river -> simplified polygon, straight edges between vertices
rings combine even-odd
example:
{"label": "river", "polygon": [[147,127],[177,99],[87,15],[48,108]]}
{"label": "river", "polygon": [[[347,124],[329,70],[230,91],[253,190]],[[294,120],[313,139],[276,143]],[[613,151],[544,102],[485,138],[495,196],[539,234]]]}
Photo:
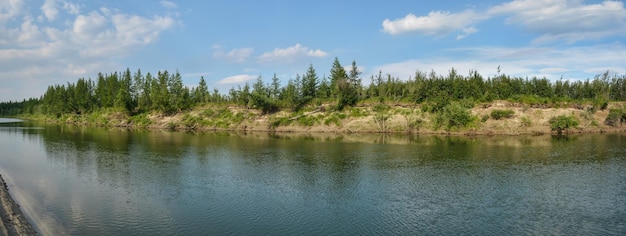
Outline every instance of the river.
{"label": "river", "polygon": [[45,235],[427,235],[521,235],[626,235],[626,134],[591,134],[562,137],[545,136],[495,137],[461,137],[354,134],[349,135],[201,133],[146,131],[46,125],[25,122],[0,124],[0,172],[5,178],[12,194],[39,231]]}

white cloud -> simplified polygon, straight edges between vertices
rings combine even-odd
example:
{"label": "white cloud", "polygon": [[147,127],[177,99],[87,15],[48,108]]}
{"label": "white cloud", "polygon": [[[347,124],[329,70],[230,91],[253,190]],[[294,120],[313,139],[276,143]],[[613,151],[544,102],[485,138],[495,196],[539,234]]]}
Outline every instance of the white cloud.
{"label": "white cloud", "polygon": [[174,9],[178,7],[176,3],[169,1],[165,0],[161,0],[160,3],[163,7],[171,9]]}
{"label": "white cloud", "polygon": [[600,39],[612,35],[626,34],[626,11],[622,2],[614,1],[607,1],[597,4],[584,4],[580,1],[552,0],[548,1],[530,0],[517,0],[496,6],[489,10],[489,14],[499,14],[510,15],[506,20],[507,24],[521,25],[526,30],[541,35],[534,42],[540,42],[566,41],[571,43],[576,41]]}
{"label": "white cloud", "polygon": [[160,33],[175,26],[176,22],[174,19],[168,16],[155,16],[151,18],[147,18],[135,15],[116,14],[112,16],[112,22],[117,32],[116,37],[119,43],[125,46],[144,45],[151,43],[157,39]]}
{"label": "white cloud", "polygon": [[252,80],[257,78],[258,76],[246,74],[242,74],[240,75],[230,76],[218,81],[218,84],[224,85],[225,84],[237,84]]}
{"label": "white cloud", "polygon": [[[110,71],[119,69],[112,59],[124,57],[148,44],[154,43],[163,32],[176,26],[177,21],[168,15],[162,16],[156,15],[148,17],[137,15],[126,14],[117,9],[113,11],[105,8],[81,14],[79,5],[60,0],[42,3],[42,19],[57,20],[62,17],[66,24],[50,24],[39,21],[34,21],[31,13],[22,9],[20,0],[0,0],[0,84],[10,87],[19,88],[12,93],[0,94],[0,100],[21,98],[41,95],[49,84],[61,83],[81,77],[91,76],[100,71]],[[18,83],[27,83],[31,86],[27,89]],[[53,8],[57,10],[55,14]]]}
{"label": "white cloud", "polygon": [[226,53],[224,51],[220,50],[220,47],[217,47],[218,50],[214,52],[213,56],[216,58],[222,58],[239,63],[247,61],[247,59],[251,56],[254,51],[254,48],[241,48],[233,49],[230,51]]}
{"label": "white cloud", "polygon": [[497,69],[500,65],[501,72],[515,76],[530,76],[545,77],[551,79],[565,78],[580,79],[592,78],[596,75],[609,70],[613,73],[621,74],[626,73],[626,58],[622,57],[626,54],[626,49],[619,43],[601,45],[574,47],[563,49],[543,47],[509,48],[482,47],[478,48],[460,48],[451,50],[453,56],[425,60],[421,59],[416,59],[382,65],[374,68],[368,73],[376,74],[380,71],[402,79],[412,78],[417,70],[428,73],[433,70],[440,75],[447,75],[450,68],[454,67],[459,73],[467,75],[470,70],[476,70],[484,76],[493,76],[497,73]]}
{"label": "white cloud", "polygon": [[109,20],[103,15],[95,11],[93,11],[87,15],[78,15],[75,19],[73,23],[72,31],[75,38],[76,43],[86,44],[90,44],[99,38],[108,37],[105,35],[112,35],[112,29],[110,29],[110,24]]}
{"label": "white cloud", "polygon": [[292,62],[300,58],[305,57],[316,57],[320,58],[325,57],[329,54],[328,53],[320,49],[313,50],[301,45],[302,44],[297,43],[296,45],[286,48],[275,48],[273,51],[262,54],[259,58],[260,61],[265,62],[279,61],[286,62]]}
{"label": "white cloud", "polygon": [[27,17],[23,22],[20,27],[19,33],[20,32],[17,42],[22,45],[29,46],[33,46],[37,45],[41,42],[43,35],[40,30],[38,26],[34,24],[33,23],[32,19],[31,19]]}
{"label": "white cloud", "polygon": [[3,27],[7,21],[13,19],[17,16],[22,12],[22,4],[25,2],[22,0],[3,0],[1,1],[0,2],[0,27]]}
{"label": "white cloud", "polygon": [[58,10],[56,4],[56,0],[45,0],[43,5],[42,5],[41,9],[45,16],[49,21],[51,21],[55,20],[55,19],[58,14]]}
{"label": "white cloud", "polygon": [[49,22],[50,21],[54,21],[57,17],[59,14],[59,7],[69,13],[73,15],[76,15],[80,13],[80,6],[77,4],[62,0],[61,1],[57,0],[45,0],[44,3],[40,8],[43,14]]}
{"label": "white cloud", "polygon": [[616,35],[626,35],[626,10],[622,1],[606,1],[596,4],[585,4],[581,1],[555,0],[515,0],[491,7],[481,12],[475,12],[471,10],[466,10],[459,13],[453,13],[437,11],[430,12],[427,16],[417,16],[409,14],[403,18],[394,20],[384,19],[383,24],[383,32],[391,34],[416,33],[426,35],[431,35],[439,37],[453,32],[462,31],[456,38],[460,39],[478,31],[473,25],[488,19],[504,16],[507,24],[520,26],[526,31],[540,35],[533,41],[540,43],[559,41],[565,41],[571,43],[584,40],[594,40]]}
{"label": "white cloud", "polygon": [[77,4],[72,3],[65,1],[64,0],[62,8],[72,15],[76,15],[80,13],[80,6]]}
{"label": "white cloud", "polygon": [[467,27],[469,28],[464,28],[462,31],[464,32],[461,34],[457,35],[457,38],[455,39],[459,40],[464,38],[471,34],[478,32],[478,30],[474,27]]}
{"label": "white cloud", "polygon": [[485,17],[470,10],[469,10],[463,12],[452,14],[448,12],[434,11],[430,12],[427,16],[416,16],[412,14],[409,14],[403,18],[394,20],[385,19],[383,22],[383,31],[393,35],[398,34],[411,33],[413,32],[426,35],[442,36],[467,27],[483,19]]}

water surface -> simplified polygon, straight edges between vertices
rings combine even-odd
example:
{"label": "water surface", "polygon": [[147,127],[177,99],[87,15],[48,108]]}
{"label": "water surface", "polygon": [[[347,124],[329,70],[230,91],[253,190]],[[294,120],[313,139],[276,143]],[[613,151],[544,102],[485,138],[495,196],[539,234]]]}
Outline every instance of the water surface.
{"label": "water surface", "polygon": [[41,232],[52,235],[221,235],[225,234],[244,235],[379,235],[452,234],[497,235],[507,234],[626,235],[626,135],[608,134],[561,137],[477,137],[346,135],[292,135],[139,131],[62,126],[45,126],[26,122],[3,125],[0,130],[0,170],[7,180],[12,193]]}

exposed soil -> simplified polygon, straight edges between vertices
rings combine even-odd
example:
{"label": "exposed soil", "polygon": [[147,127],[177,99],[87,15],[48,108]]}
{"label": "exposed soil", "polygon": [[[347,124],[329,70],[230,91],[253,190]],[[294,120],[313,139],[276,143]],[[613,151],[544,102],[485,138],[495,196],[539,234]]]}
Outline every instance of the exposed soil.
{"label": "exposed soil", "polygon": [[[424,134],[467,135],[500,135],[547,134],[556,133],[550,128],[549,119],[556,116],[564,115],[576,117],[579,122],[578,127],[565,131],[569,133],[585,133],[622,132],[626,131],[626,125],[610,126],[603,124],[611,107],[623,107],[625,103],[611,103],[607,109],[594,111],[590,111],[591,106],[582,106],[555,108],[517,104],[506,101],[495,101],[491,103],[477,104],[470,112],[479,120],[467,127],[458,129],[446,130],[442,128],[435,129],[434,124],[435,115],[421,111],[420,105],[393,104],[384,114],[387,118],[384,122],[377,118],[376,112],[372,111],[372,105],[364,105],[339,112],[330,112],[322,107],[305,112],[299,115],[283,111],[272,114],[262,114],[257,110],[238,107],[227,107],[232,114],[239,114],[243,118],[239,121],[230,117],[223,118],[202,116],[205,111],[222,111],[227,108],[208,107],[196,108],[189,112],[169,116],[157,115],[148,116],[151,122],[146,128],[155,129],[177,129],[181,130],[190,129],[204,131],[280,132],[313,133],[401,133]],[[491,112],[496,109],[514,111],[513,117],[496,120],[490,117]],[[276,125],[276,121],[281,119],[288,120],[287,124],[283,123]],[[185,122],[190,117],[197,118],[196,122]],[[333,115],[344,115],[339,119],[331,120]],[[309,123],[298,121],[301,119],[309,119]],[[360,111],[362,115],[354,115],[355,110]],[[113,121],[112,123],[129,123]],[[485,116],[489,119],[482,120]]]}
{"label": "exposed soil", "polygon": [[13,236],[14,235],[39,235],[28,221],[22,212],[20,208],[14,201],[10,195],[8,189],[8,187],[4,181],[4,180],[0,175],[0,184],[2,185],[0,188],[0,217],[1,221],[0,228],[0,234]]}

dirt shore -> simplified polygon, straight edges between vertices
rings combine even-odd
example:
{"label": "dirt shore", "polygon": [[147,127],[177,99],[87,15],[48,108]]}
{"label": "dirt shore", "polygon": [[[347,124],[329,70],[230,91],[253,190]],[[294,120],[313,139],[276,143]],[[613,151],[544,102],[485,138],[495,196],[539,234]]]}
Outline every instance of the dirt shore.
{"label": "dirt shore", "polygon": [[[172,115],[151,114],[146,117],[147,129],[164,129],[210,131],[224,131],[298,133],[396,133],[454,135],[525,135],[554,134],[558,132],[552,130],[549,121],[552,117],[561,116],[570,116],[578,120],[579,125],[566,131],[568,133],[587,133],[626,132],[626,125],[609,126],[604,123],[612,107],[621,109],[626,106],[625,102],[614,102],[608,105],[608,109],[598,110],[593,110],[590,105],[570,105],[557,108],[540,106],[533,106],[505,101],[496,101],[477,105],[469,111],[476,120],[466,127],[458,129],[446,130],[442,127],[436,128],[435,124],[436,114],[421,111],[420,106],[411,104],[390,104],[387,111],[380,113],[373,110],[374,104],[364,104],[338,112],[331,112],[321,106],[315,110],[298,113],[283,111],[272,114],[261,114],[258,110],[239,107],[199,107],[189,111]],[[112,115],[107,118],[109,126],[136,128],[137,124],[124,115],[116,116]],[[510,110],[513,114],[509,117],[498,119],[491,118],[491,113],[495,110]],[[382,115],[385,119],[381,120]]]}
{"label": "dirt shore", "polygon": [[0,177],[0,184],[2,185],[0,188],[0,217],[1,221],[0,228],[0,234],[3,235],[15,236],[22,235],[38,235],[30,223],[26,218],[22,212],[19,206],[12,198],[9,193],[8,187],[1,175]]}

